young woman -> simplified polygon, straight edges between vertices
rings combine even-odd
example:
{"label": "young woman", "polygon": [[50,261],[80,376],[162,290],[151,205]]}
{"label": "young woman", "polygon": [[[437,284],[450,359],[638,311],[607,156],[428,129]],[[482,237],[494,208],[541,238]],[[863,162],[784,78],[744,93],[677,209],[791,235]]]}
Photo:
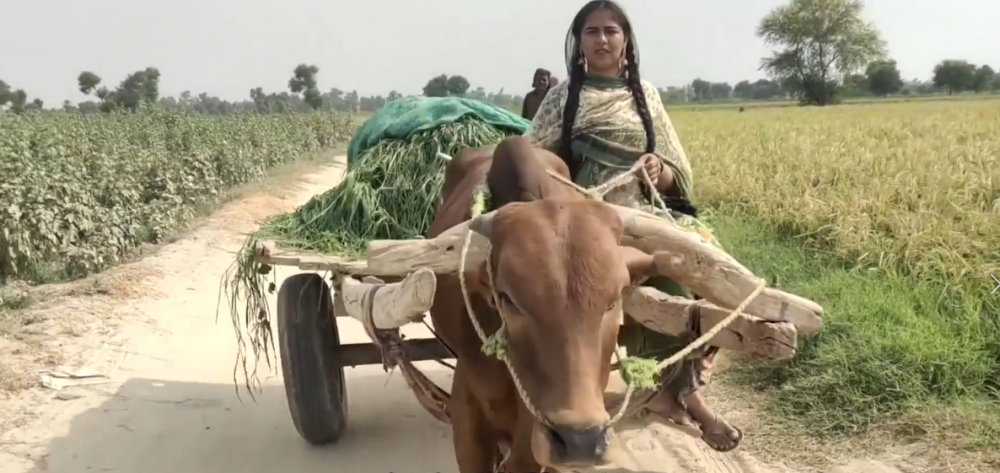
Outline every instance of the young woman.
{"label": "young woman", "polygon": [[[576,183],[587,187],[597,185],[641,162],[670,209],[671,217],[682,225],[705,228],[696,218],[696,210],[689,202],[692,189],[691,167],[655,87],[640,78],[637,49],[630,22],[621,7],[609,0],[595,0],[588,3],[578,12],[567,35],[566,56],[569,79],[549,89],[525,136],[536,145],[557,153],[567,164]],[[711,410],[699,390],[708,383],[716,348],[709,348],[665,370],[661,377],[667,384],[646,406],[652,413],[688,427],[697,427],[704,441],[717,451],[730,451],[737,447],[743,434]],[[694,338],[665,336],[631,320],[627,320],[619,338],[630,354],[664,359],[686,346]],[[692,297],[689,291],[666,278],[654,278],[647,283],[669,294]],[[641,205],[634,198],[618,204]]]}

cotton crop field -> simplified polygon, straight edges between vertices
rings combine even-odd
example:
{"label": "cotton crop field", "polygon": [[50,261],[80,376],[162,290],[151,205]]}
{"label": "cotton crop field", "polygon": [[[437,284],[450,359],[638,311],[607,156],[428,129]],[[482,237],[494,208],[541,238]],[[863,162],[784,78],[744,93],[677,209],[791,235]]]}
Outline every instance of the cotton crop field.
{"label": "cotton crop field", "polygon": [[[671,113],[694,168],[696,198],[720,223],[723,244],[731,233],[731,251],[761,275],[782,275],[783,286],[821,303],[826,310],[824,331],[806,343],[791,365],[775,368],[752,366],[745,375],[776,394],[776,406],[823,433],[848,433],[888,418],[917,430],[932,430],[927,425],[915,426],[931,417],[965,420],[992,412],[1000,376],[1000,294],[989,295],[995,284],[989,274],[1000,275],[1000,100],[868,104],[819,108],[723,109]],[[1000,426],[984,421],[982,429],[963,427],[972,442],[999,442]],[[785,248],[806,248],[806,255],[770,248],[767,238],[782,240]]]}
{"label": "cotton crop field", "polygon": [[159,240],[189,219],[200,205],[216,202],[227,188],[261,179],[270,168],[350,138],[357,123],[351,116],[331,114],[300,114],[208,116],[182,112],[152,109],[135,114],[89,115],[48,112],[19,115],[0,112],[0,221],[5,222],[0,238],[0,279],[13,278],[42,281],[72,278],[108,267],[121,259],[140,243]]}

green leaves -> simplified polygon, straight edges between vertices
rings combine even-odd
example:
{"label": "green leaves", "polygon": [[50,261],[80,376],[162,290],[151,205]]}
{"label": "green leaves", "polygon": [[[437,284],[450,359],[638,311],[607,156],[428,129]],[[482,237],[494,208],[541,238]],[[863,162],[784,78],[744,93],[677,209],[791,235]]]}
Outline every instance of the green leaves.
{"label": "green leaves", "polygon": [[117,262],[140,243],[160,241],[192,217],[197,206],[217,201],[229,187],[261,179],[267,169],[320,149],[322,144],[348,141],[356,124],[346,115],[313,114],[208,116],[152,107],[136,113],[115,113],[97,116],[47,113],[22,115],[0,114],[0,212],[3,230],[0,234],[0,280],[13,276],[30,280],[79,277]]}

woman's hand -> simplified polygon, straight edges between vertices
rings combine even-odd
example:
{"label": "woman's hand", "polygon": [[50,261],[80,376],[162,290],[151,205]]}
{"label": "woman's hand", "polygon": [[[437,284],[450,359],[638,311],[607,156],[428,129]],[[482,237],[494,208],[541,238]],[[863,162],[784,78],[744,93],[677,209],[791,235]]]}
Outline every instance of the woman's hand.
{"label": "woman's hand", "polygon": [[640,162],[646,173],[649,177],[654,186],[657,186],[662,171],[663,165],[662,161],[654,154],[644,154],[639,159]]}
{"label": "woman's hand", "polygon": [[639,160],[643,168],[649,177],[654,187],[661,193],[667,193],[674,187],[674,175],[670,168],[665,165],[660,158],[651,153],[640,156]]}

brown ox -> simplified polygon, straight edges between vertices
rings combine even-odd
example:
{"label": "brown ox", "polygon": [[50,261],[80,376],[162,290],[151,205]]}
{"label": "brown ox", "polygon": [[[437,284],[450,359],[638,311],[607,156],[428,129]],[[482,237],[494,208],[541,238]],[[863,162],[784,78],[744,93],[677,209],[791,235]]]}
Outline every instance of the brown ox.
{"label": "brown ox", "polygon": [[507,324],[507,353],[537,416],[525,408],[505,363],[482,353],[482,344],[469,319],[457,275],[440,276],[431,315],[439,334],[458,356],[449,408],[458,467],[461,473],[493,472],[499,444],[506,444],[512,449],[503,471],[538,472],[542,466],[579,469],[603,462],[611,435],[603,399],[622,313],[621,294],[632,278],[649,273],[652,258],[636,250],[620,246],[624,226],[614,210],[584,197],[546,174],[545,166],[568,177],[566,165],[554,154],[532,147],[524,138],[514,137],[501,142],[492,153],[486,149],[467,150],[456,156],[447,168],[443,201],[428,237],[433,237],[469,218],[475,187],[486,178],[493,207],[499,210],[491,220],[473,227],[490,240],[495,280],[489,280],[485,265],[466,274],[474,311],[487,335],[500,328],[501,318],[493,304],[492,285]]}

